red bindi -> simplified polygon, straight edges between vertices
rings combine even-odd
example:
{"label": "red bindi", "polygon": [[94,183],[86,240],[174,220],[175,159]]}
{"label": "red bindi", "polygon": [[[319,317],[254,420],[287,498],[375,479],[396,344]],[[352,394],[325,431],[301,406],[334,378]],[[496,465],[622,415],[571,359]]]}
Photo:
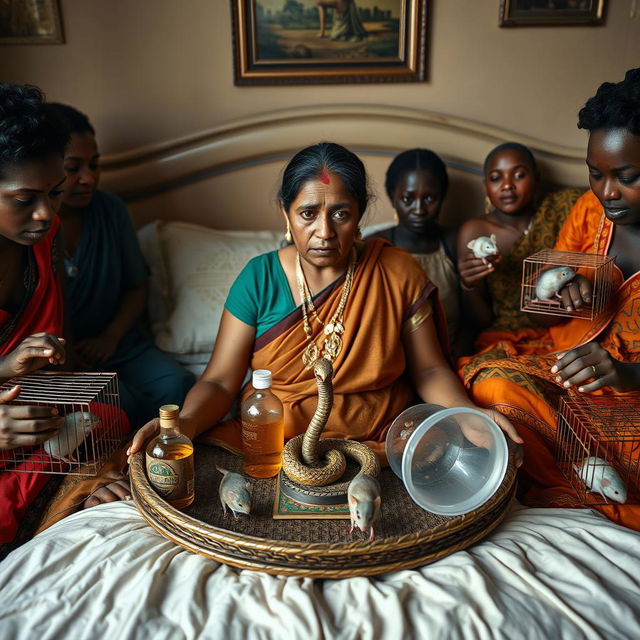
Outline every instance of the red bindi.
{"label": "red bindi", "polygon": [[324,184],[328,185],[330,183],[328,171],[324,170],[320,173],[319,177],[320,181]]}

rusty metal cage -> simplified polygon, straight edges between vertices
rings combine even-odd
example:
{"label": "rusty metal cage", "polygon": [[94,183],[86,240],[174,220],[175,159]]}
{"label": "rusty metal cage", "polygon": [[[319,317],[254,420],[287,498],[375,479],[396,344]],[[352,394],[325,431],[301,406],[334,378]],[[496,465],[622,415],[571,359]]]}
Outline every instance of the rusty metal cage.
{"label": "rusty metal cage", "polygon": [[574,396],[561,398],[555,446],[556,462],[585,505],[601,505],[613,502],[594,490],[607,472],[606,466],[612,467],[621,479],[627,493],[625,504],[640,504],[640,398],[624,396]]}
{"label": "rusty metal cage", "polygon": [[28,375],[14,378],[1,385],[0,390],[7,390],[18,384],[21,388],[19,396],[8,404],[47,406],[58,409],[58,415],[65,417],[65,423],[56,436],[37,446],[0,450],[1,468],[21,472],[33,472],[89,476],[96,475],[104,462],[119,445],[125,429],[120,408],[117,375],[113,373],[79,373],[37,372]]}
{"label": "rusty metal cage", "polygon": [[[530,256],[523,261],[523,266],[521,296],[521,311],[563,316],[584,318],[592,320],[607,310],[613,290],[615,257],[573,252],[544,249]],[[593,283],[592,304],[572,311],[567,311],[562,304],[559,297],[554,297],[549,300],[539,298],[536,291],[539,280],[543,273],[554,267],[567,267],[589,279]]]}

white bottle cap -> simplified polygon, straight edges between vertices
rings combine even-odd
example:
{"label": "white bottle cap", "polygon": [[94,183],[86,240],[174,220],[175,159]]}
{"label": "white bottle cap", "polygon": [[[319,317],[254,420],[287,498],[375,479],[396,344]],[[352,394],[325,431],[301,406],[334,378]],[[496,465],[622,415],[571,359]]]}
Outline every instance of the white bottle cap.
{"label": "white bottle cap", "polygon": [[262,369],[258,370],[255,370],[252,375],[252,384],[255,389],[263,389],[270,388],[272,383],[272,375],[271,370]]}

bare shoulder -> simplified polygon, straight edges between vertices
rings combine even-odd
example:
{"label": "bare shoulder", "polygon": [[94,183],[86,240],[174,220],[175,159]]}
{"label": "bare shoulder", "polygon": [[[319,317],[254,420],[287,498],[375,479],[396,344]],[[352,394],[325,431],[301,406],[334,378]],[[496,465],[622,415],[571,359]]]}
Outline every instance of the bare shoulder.
{"label": "bare shoulder", "polygon": [[481,236],[487,236],[495,231],[494,226],[490,221],[485,218],[477,218],[468,220],[461,226],[458,232],[458,248],[462,244],[464,247],[470,241]]}

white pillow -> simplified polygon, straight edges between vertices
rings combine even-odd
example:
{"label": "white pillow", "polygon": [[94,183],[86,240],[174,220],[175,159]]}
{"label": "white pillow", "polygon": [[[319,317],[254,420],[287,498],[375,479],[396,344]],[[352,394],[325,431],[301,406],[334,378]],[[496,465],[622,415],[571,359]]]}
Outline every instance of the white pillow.
{"label": "white pillow", "polygon": [[156,342],[160,349],[177,355],[179,361],[181,354],[196,354],[211,353],[228,292],[236,277],[249,260],[257,255],[279,248],[283,232],[267,231],[221,231],[190,223],[169,222],[158,226],[166,269],[167,287],[172,306],[170,315],[165,322],[159,321],[154,326]]}

